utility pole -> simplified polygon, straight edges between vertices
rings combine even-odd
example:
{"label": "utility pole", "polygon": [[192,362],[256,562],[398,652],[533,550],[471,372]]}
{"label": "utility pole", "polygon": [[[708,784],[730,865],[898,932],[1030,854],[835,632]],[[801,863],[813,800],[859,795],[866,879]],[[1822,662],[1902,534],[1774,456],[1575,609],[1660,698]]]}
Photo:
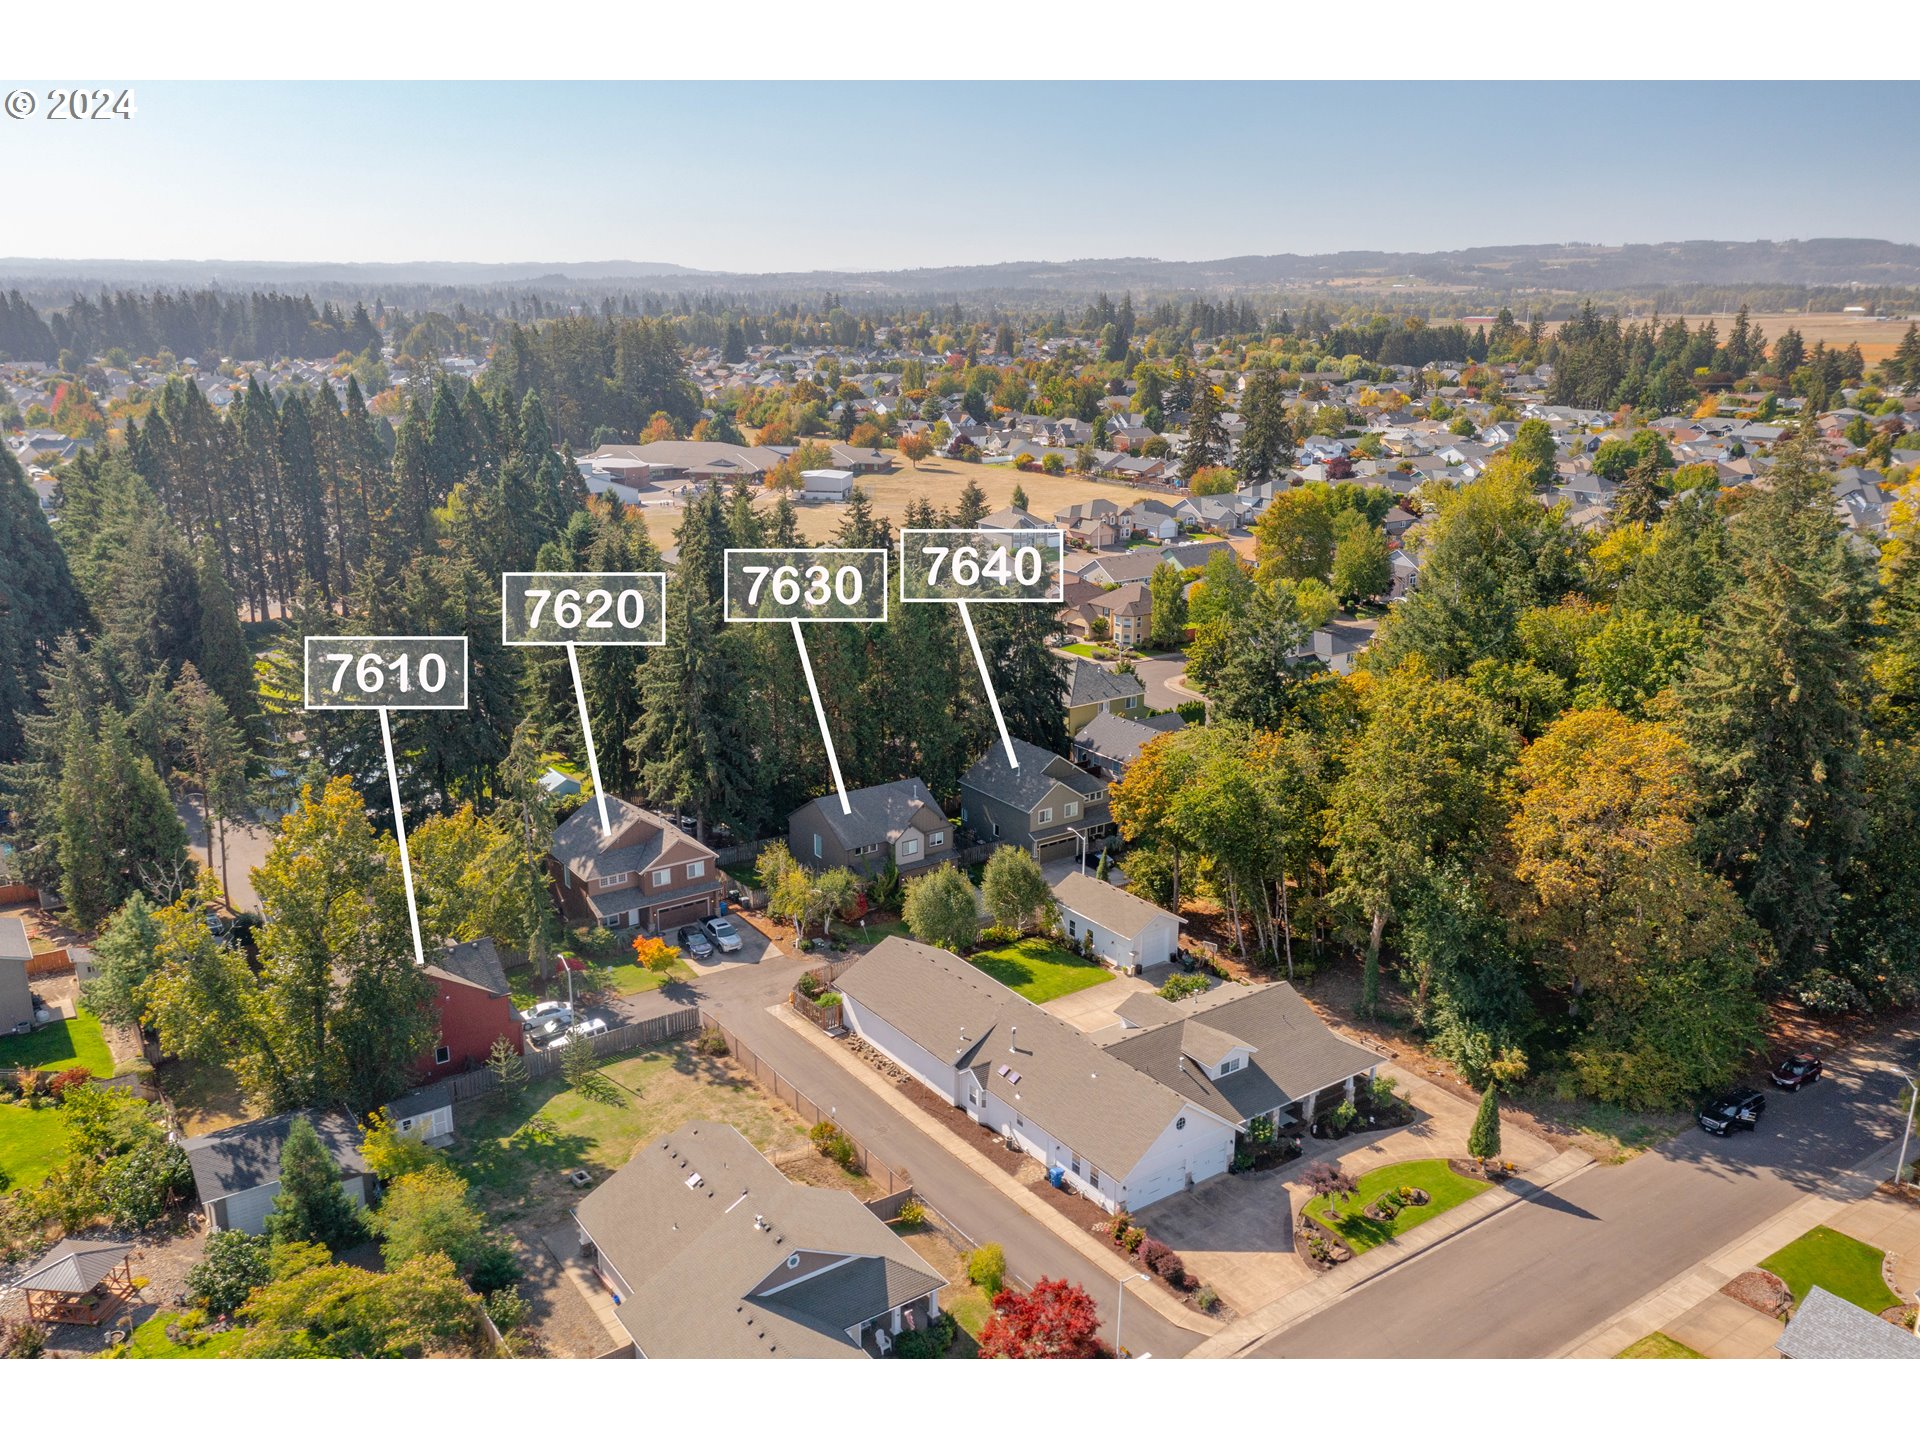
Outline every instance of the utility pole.
{"label": "utility pole", "polygon": [[1124,1302],[1127,1285],[1136,1281],[1149,1280],[1149,1276],[1139,1271],[1121,1279],[1119,1283],[1115,1325],[1115,1352],[1117,1357],[1125,1358],[1126,1353],[1121,1343],[1121,1330],[1124,1314]]}
{"label": "utility pole", "polygon": [[1914,1130],[1916,1108],[1920,1108],[1920,1083],[1909,1079],[1908,1083],[1913,1092],[1913,1099],[1910,1103],[1909,1112],[1902,1137],[1900,1156],[1893,1179],[1896,1184],[1901,1184],[1905,1170],[1908,1145]]}

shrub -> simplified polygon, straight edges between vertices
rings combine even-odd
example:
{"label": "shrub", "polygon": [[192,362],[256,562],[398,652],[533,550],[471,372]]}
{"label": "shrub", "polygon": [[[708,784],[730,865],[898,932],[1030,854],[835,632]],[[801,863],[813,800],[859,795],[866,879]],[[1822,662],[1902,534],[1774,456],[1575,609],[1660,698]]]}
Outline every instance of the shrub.
{"label": "shrub", "polygon": [[1206,1313],[1210,1313],[1217,1308],[1219,1302],[1217,1292],[1209,1285],[1202,1285],[1194,1297],[1194,1302],[1197,1308]]}
{"label": "shrub", "polygon": [[1129,1226],[1123,1232],[1120,1239],[1121,1247],[1131,1254],[1139,1251],[1146,1238],[1144,1230],[1136,1226]]}
{"label": "shrub", "polygon": [[967,1259],[967,1274],[970,1281],[990,1295],[996,1295],[1004,1288],[1005,1260],[1002,1247],[996,1243],[987,1243],[970,1252]]}
{"label": "shrub", "polygon": [[716,1027],[708,1026],[701,1031],[696,1047],[700,1054],[716,1057],[725,1056],[730,1052],[723,1033]]}
{"label": "shrub", "polygon": [[90,1072],[84,1067],[73,1067],[59,1072],[52,1077],[48,1087],[51,1094],[57,1098],[70,1088],[77,1085],[85,1085],[91,1079]]}
{"label": "shrub", "polygon": [[1014,943],[1021,938],[1020,932],[1012,926],[993,924],[982,930],[979,937],[979,943],[985,947],[995,947]]}
{"label": "shrub", "polygon": [[530,1312],[528,1303],[515,1288],[503,1287],[485,1295],[482,1305],[488,1316],[503,1336],[525,1324]]}
{"label": "shrub", "polygon": [[1249,1153],[1243,1150],[1236,1150],[1229,1162],[1229,1173],[1237,1174],[1246,1172],[1252,1169],[1255,1163],[1254,1157]]}
{"label": "shrub", "polygon": [[830,1155],[833,1142],[842,1135],[839,1129],[831,1120],[820,1120],[809,1130],[809,1140],[822,1156]]}
{"label": "shrub", "polygon": [[1260,1115],[1252,1118],[1248,1123],[1247,1138],[1250,1143],[1257,1145],[1270,1144],[1275,1137],[1275,1125],[1271,1116]]}
{"label": "shrub", "polygon": [[207,1310],[217,1314],[231,1314],[243,1305],[253,1289],[270,1279],[269,1243],[266,1238],[231,1229],[222,1229],[208,1236],[202,1258],[186,1271],[185,1280],[189,1294]]}
{"label": "shrub", "polygon": [[1335,1135],[1345,1135],[1357,1126],[1359,1119],[1357,1109],[1351,1100],[1344,1100],[1329,1114],[1328,1124]]}
{"label": "shrub", "polygon": [[0,1322],[0,1357],[12,1359],[35,1359],[44,1355],[49,1335],[45,1327],[33,1321]]}
{"label": "shrub", "polygon": [[1160,1241],[1149,1238],[1143,1241],[1138,1253],[1141,1261],[1149,1271],[1176,1285],[1185,1277],[1184,1263],[1181,1256],[1169,1246]]}
{"label": "shrub", "polygon": [[942,1312],[925,1330],[907,1330],[893,1337],[893,1353],[897,1359],[931,1359],[944,1357],[950,1349],[957,1334],[958,1326],[952,1315]]}
{"label": "shrub", "polygon": [[923,1205],[910,1196],[900,1207],[896,1217],[897,1222],[904,1227],[917,1227],[926,1223],[926,1211]]}
{"label": "shrub", "polygon": [[823,992],[823,984],[811,972],[803,973],[796,984],[796,988],[801,995],[810,1000],[817,999]]}
{"label": "shrub", "polygon": [[1169,977],[1162,986],[1159,992],[1162,998],[1172,1001],[1178,1001],[1208,989],[1208,980],[1203,974],[1192,974],[1178,973]]}

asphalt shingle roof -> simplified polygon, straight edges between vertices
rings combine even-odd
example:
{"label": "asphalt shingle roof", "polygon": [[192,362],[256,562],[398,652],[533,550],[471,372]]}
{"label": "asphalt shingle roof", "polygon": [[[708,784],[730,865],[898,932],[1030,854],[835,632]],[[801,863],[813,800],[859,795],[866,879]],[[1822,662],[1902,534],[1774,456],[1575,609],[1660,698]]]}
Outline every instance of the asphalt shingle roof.
{"label": "asphalt shingle roof", "polygon": [[1009,764],[1005,747],[994,743],[963,776],[963,784],[1027,812],[1058,782],[1084,796],[1105,790],[1107,783],[1086,773],[1069,760],[1023,740],[1012,737],[1012,747],[1020,763],[1017,769]]}
{"label": "asphalt shingle roof", "polygon": [[1075,871],[1069,873],[1051,887],[1054,895],[1063,907],[1116,934],[1131,939],[1141,934],[1148,925],[1170,913],[1104,880]]}
{"label": "asphalt shingle roof", "polygon": [[1920,1360],[1920,1337],[1814,1285],[1776,1341],[1775,1348],[1789,1358],[1820,1359],[1893,1359]]}
{"label": "asphalt shingle roof", "polygon": [[1136,675],[1121,674],[1087,661],[1076,659],[1069,676],[1068,695],[1069,706],[1108,702],[1130,696],[1143,696],[1146,688]]}
{"label": "asphalt shingle roof", "polygon": [[842,812],[837,795],[821,797],[807,803],[819,812],[821,822],[846,847],[851,848],[877,843],[890,843],[905,831],[922,809],[929,811],[944,825],[945,817],[925,783],[916,777],[847,792],[851,813]]}
{"label": "asphalt shingle roof", "polygon": [[311,1123],[322,1143],[347,1176],[367,1174],[366,1164],[359,1148],[359,1130],[347,1116],[334,1110],[310,1110],[280,1114],[179,1142],[188,1156],[201,1202],[207,1203],[279,1181],[280,1155],[293,1121],[303,1116]]}

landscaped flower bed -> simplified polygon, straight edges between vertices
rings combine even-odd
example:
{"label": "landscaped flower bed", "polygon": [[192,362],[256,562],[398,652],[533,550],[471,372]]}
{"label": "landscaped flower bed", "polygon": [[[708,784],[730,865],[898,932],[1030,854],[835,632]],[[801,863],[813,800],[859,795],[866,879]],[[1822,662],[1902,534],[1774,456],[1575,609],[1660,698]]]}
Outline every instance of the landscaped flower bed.
{"label": "landscaped flower bed", "polygon": [[[1384,1166],[1352,1180],[1344,1193],[1320,1195],[1303,1205],[1303,1217],[1324,1224],[1357,1254],[1395,1237],[1488,1189],[1487,1182],[1457,1174],[1447,1162],[1435,1159]],[[1415,1195],[1424,1198],[1413,1204]]]}

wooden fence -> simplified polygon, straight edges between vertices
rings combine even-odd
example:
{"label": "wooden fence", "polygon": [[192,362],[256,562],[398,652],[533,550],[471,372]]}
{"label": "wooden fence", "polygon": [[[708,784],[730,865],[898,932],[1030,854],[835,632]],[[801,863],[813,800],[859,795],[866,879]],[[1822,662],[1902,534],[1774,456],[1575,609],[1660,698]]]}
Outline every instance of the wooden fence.
{"label": "wooden fence", "polygon": [[0,905],[10,905],[32,903],[39,903],[40,893],[37,888],[31,885],[19,883],[0,884]]}
{"label": "wooden fence", "polygon": [[789,1004],[792,1009],[809,1022],[824,1031],[831,1033],[843,1028],[842,1004],[838,998],[825,1005],[817,1003],[799,991],[789,991]]}
{"label": "wooden fence", "polygon": [[[589,1043],[597,1057],[622,1053],[696,1032],[701,1026],[700,1012],[692,1007],[682,1007],[666,1014],[611,1029],[591,1037],[576,1037],[571,1044]],[[482,1069],[446,1078],[444,1082],[453,1101],[474,1099],[490,1093],[497,1087],[497,1079],[490,1070]],[[541,1079],[560,1072],[563,1056],[559,1051],[528,1051],[524,1058],[529,1078]]]}
{"label": "wooden fence", "polygon": [[71,974],[74,969],[72,957],[68,949],[58,948],[34,952],[27,961],[25,971],[29,979],[43,978]]}
{"label": "wooden fence", "polygon": [[854,1146],[864,1172],[883,1186],[887,1194],[911,1189],[911,1177],[906,1171],[890,1166],[843,1126],[831,1109],[820,1106],[719,1022],[708,1019],[706,1023],[720,1033],[736,1063],[764,1089],[797,1112],[808,1126],[830,1119]]}

